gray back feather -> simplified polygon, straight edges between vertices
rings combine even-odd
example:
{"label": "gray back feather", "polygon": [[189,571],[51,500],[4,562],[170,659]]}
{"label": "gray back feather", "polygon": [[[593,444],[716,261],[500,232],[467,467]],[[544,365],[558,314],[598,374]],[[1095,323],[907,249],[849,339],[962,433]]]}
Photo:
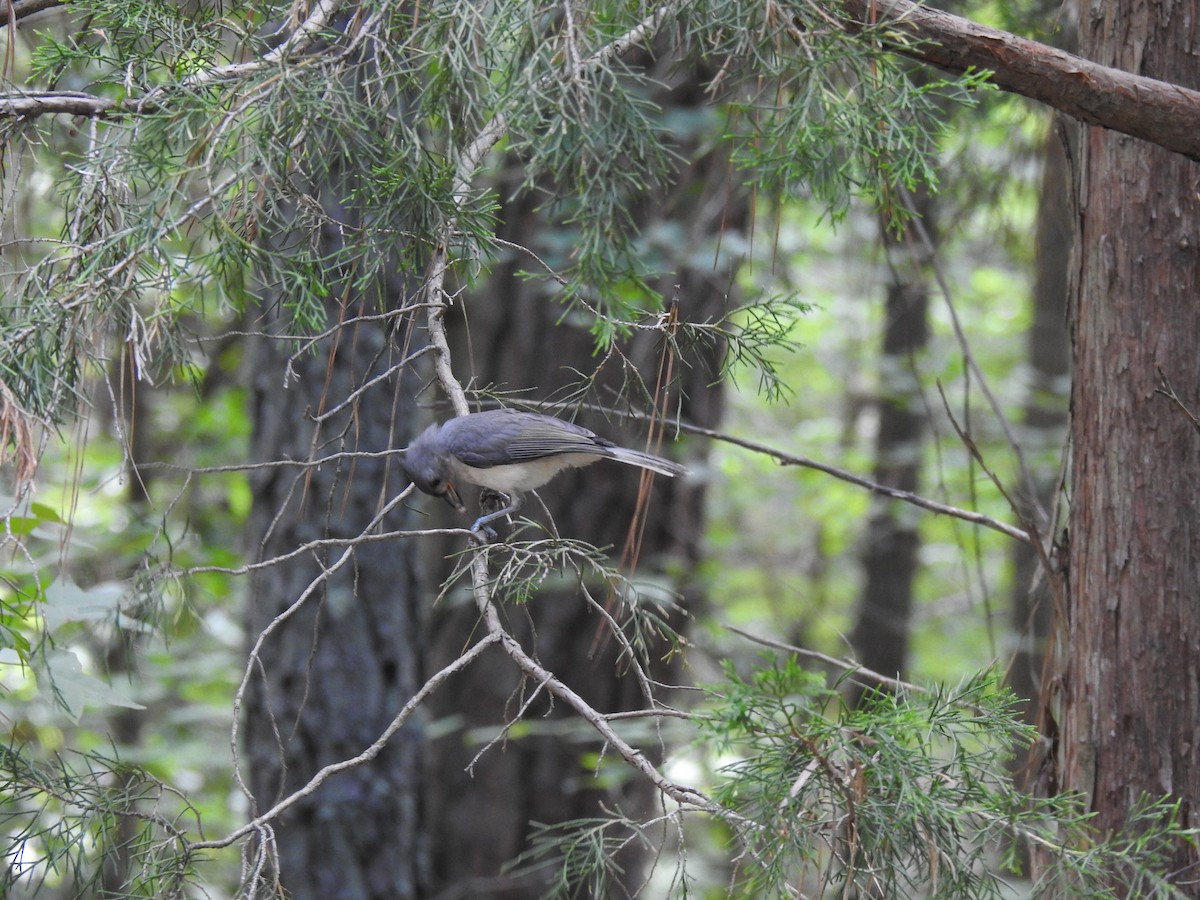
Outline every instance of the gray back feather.
{"label": "gray back feather", "polygon": [[471,467],[484,468],[544,458],[563,454],[578,453],[609,457],[613,456],[613,444],[583,427],[545,415],[502,409],[480,412],[449,420],[441,425],[439,440],[444,450]]}

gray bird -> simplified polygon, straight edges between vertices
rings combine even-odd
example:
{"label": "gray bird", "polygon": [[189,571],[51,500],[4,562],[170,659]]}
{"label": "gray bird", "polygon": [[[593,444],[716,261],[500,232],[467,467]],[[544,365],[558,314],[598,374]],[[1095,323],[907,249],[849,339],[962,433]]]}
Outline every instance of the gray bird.
{"label": "gray bird", "polygon": [[431,426],[415,439],[401,458],[402,468],[416,487],[425,493],[441,497],[460,512],[467,511],[455,485],[473,484],[508,495],[509,506],[478,518],[470,529],[475,533],[495,519],[519,510],[523,493],[542,486],[564,469],[584,466],[605,458],[651,470],[670,477],[686,472],[682,465],[653,455],[618,446],[583,427],[550,416],[499,408],[470,414]]}

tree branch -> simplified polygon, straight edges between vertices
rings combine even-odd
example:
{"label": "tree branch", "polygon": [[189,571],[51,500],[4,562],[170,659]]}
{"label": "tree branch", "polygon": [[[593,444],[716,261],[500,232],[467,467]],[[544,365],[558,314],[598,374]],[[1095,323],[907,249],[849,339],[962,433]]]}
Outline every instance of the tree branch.
{"label": "tree branch", "polygon": [[483,637],[464,653],[428,679],[420,689],[402,708],[375,741],[358,755],[324,766],[301,788],[275,804],[272,808],[220,839],[188,843],[189,850],[224,848],[258,830],[305,797],[309,796],[326,780],[334,774],[361,765],[377,756],[422,703],[451,676],[469,665],[488,647],[500,640],[498,635],[490,634]]}
{"label": "tree branch", "polygon": [[[838,23],[851,35],[886,24],[883,38],[889,50],[958,74],[971,70],[990,70],[995,86],[1046,104],[1082,122],[1129,134],[1200,162],[1200,91],[1098,64],[1059,49],[906,0],[842,0],[847,17]],[[0,118],[18,118],[59,113],[87,116],[102,116],[145,111],[151,96],[119,102],[94,95],[64,92],[20,93],[0,95]],[[324,26],[340,3],[324,0],[288,40],[261,60],[220,67],[192,77],[191,81],[241,76],[277,61],[283,53],[293,53]],[[631,30],[581,62],[585,67],[615,56],[653,35],[682,4],[674,2],[661,5]],[[507,132],[507,118],[499,113],[461,155],[455,190],[467,189],[482,158]],[[42,0],[16,4],[20,15],[55,4]],[[436,281],[444,270],[434,265],[429,272]],[[161,94],[167,87],[159,87],[151,95]]]}
{"label": "tree branch", "polygon": [[1169,83],[1104,66],[1047,45],[905,0],[843,0],[843,8],[852,21],[845,24],[852,34],[868,26],[887,25],[883,33],[890,49],[909,57],[960,74],[970,69],[992,71],[992,83],[1004,90],[1037,100],[1081,121],[1131,135],[1200,162],[1200,92]]}
{"label": "tree branch", "polygon": [[[880,684],[896,689],[922,694],[929,693],[924,687],[876,672],[851,659],[834,657],[823,653],[754,634],[727,623],[721,623],[722,628],[758,644],[816,660],[838,670],[846,672],[853,678],[861,676],[871,682]],[[871,684],[858,681],[868,688]]]}
{"label": "tree branch", "polygon": [[81,92],[20,92],[22,93],[0,95],[0,118],[12,118],[19,119],[54,114],[64,114],[91,117],[103,117],[116,110],[117,102],[111,99]]}
{"label": "tree branch", "polygon": [[0,16],[0,28],[15,24],[28,17],[42,11],[63,5],[63,0],[16,0],[10,4],[5,4],[8,8],[5,14]]}
{"label": "tree branch", "polygon": [[616,717],[599,712],[577,693],[527,653],[518,641],[504,629],[489,590],[488,548],[482,547],[476,554],[471,565],[474,596],[489,637],[497,640],[511,660],[533,681],[559,699],[594,728],[611,748],[634,769],[651,781],[660,792],[686,808],[697,809],[739,825],[753,825],[750,821],[721,806],[696,789],[675,783],[667,778],[640,752],[618,734],[610,722]]}
{"label": "tree branch", "polygon": [[1022,529],[983,514],[934,501],[913,493],[876,483],[839,468],[804,457],[787,453],[757,442],[697,426],[680,424],[680,430],[728,443],[770,456],[786,466],[801,466],[823,472],[839,479],[866,489],[873,493],[899,500],[935,513],[950,516],[994,530],[1020,541],[1039,546],[1037,537]]}

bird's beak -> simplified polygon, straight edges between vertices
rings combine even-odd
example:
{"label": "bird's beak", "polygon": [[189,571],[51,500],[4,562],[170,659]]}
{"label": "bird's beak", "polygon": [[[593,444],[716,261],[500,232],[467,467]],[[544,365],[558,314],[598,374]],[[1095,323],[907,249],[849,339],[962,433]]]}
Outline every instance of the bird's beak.
{"label": "bird's beak", "polygon": [[460,513],[466,512],[466,508],[453,484],[446,482],[443,497],[447,503],[456,509]]}

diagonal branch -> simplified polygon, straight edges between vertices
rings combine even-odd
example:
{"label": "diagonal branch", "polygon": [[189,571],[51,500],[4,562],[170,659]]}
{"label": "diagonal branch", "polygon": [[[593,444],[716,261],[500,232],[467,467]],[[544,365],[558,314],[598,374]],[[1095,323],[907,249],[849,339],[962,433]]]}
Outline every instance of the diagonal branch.
{"label": "diagonal branch", "polygon": [[327,779],[340,772],[363,764],[375,758],[424,701],[451,676],[469,665],[488,647],[500,640],[499,636],[489,633],[463,654],[428,679],[424,684],[402,708],[373,743],[357,755],[325,766],[315,773],[308,783],[277,803],[270,809],[220,839],[189,843],[189,850],[225,848],[262,828],[305,797],[309,796]]}
{"label": "diagonal branch", "polygon": [[786,466],[799,466],[823,472],[848,483],[856,485],[876,494],[893,498],[938,514],[946,515],[994,530],[1020,541],[1039,546],[1037,535],[977,512],[941,503],[910,492],[883,485],[825,463],[781,451],[761,443],[697,426],[680,424],[680,430],[725,442],[769,456]]}
{"label": "diagonal branch", "polygon": [[505,630],[489,591],[488,552],[482,547],[472,560],[473,593],[489,637],[499,642],[510,659],[537,685],[562,701],[596,730],[610,747],[632,767],[653,783],[660,792],[686,808],[696,809],[741,825],[753,825],[749,821],[712,800],[698,790],[675,783],[667,778],[639,751],[618,734],[611,723],[613,718],[595,709],[577,693],[528,654],[516,638]]}
{"label": "diagonal branch", "polygon": [[[832,668],[848,673],[851,678],[868,687],[874,682],[893,688],[921,694],[928,693],[928,689],[916,684],[909,682],[874,671],[851,659],[834,657],[823,653],[752,633],[727,623],[722,623],[722,628],[758,644],[816,660]],[[858,676],[867,681],[859,681]]]}
{"label": "diagonal branch", "polygon": [[9,26],[14,26],[23,19],[42,11],[64,5],[64,0],[12,0],[4,4],[7,8],[6,13],[0,16],[0,29]]}
{"label": "diagonal branch", "polygon": [[1059,49],[906,0],[843,0],[842,7],[850,20],[843,25],[851,33],[861,32],[870,22],[873,34],[881,34],[889,50],[961,75],[970,70],[990,70],[992,83],[1000,88],[1046,104],[1078,120],[1143,139],[1194,160],[1200,160],[1200,92],[1095,63]]}

